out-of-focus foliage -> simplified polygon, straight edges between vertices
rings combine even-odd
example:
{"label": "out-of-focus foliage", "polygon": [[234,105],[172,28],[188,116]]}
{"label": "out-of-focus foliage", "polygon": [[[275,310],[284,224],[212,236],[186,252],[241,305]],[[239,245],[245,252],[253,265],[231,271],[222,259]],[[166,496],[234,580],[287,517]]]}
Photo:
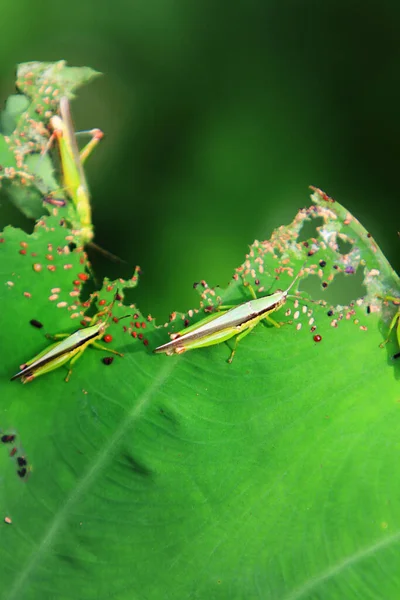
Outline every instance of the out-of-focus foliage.
{"label": "out-of-focus foliage", "polygon": [[[2,8],[2,45],[8,50],[0,55],[0,98],[13,93],[14,65],[31,59],[56,60],[63,56],[71,65],[90,65],[107,75],[84,89],[81,101],[71,105],[78,129],[100,127],[107,136],[87,166],[94,204],[93,216],[99,245],[143,267],[142,287],[136,292],[149,312],[165,317],[173,308],[185,309],[195,301],[192,283],[204,278],[213,284],[226,285],[232,269],[255,237],[263,239],[278,225],[289,221],[304,201],[308,184],[319,185],[340,200],[373,234],[393,265],[399,267],[397,228],[393,215],[399,212],[398,182],[400,125],[399,45],[398,40],[400,4],[391,0],[361,4],[353,0],[289,2],[256,0],[239,0],[229,5],[221,0],[133,2],[79,1],[64,3],[45,2],[39,12],[30,1],[6,2]],[[129,269],[92,253],[91,257],[104,274],[129,276]],[[20,222],[18,214],[1,211],[2,223]]]}

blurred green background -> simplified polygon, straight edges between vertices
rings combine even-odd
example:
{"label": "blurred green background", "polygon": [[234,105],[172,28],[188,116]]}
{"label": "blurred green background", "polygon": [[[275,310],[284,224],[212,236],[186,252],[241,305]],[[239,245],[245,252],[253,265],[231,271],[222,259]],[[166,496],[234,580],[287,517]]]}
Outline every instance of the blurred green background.
{"label": "blurred green background", "polygon": [[[133,296],[143,312],[165,319],[172,310],[184,310],[198,302],[192,283],[204,278],[212,285],[225,285],[255,238],[267,239],[275,227],[290,222],[299,207],[309,204],[308,184],[315,184],[342,203],[370,230],[395,268],[400,266],[398,247],[400,124],[399,40],[400,2],[315,1],[217,0],[96,1],[40,2],[40,6],[28,0],[19,0],[2,6],[2,49],[0,56],[0,102],[14,91],[15,65],[24,61],[65,59],[73,66],[89,65],[105,75],[81,90],[72,108],[77,130],[100,126],[107,135],[86,166],[91,189],[97,243],[128,261],[128,265],[110,262],[100,255],[90,254],[96,270],[103,276],[129,276],[135,263],[143,268],[141,284]],[[27,223],[2,201],[1,222]]]}

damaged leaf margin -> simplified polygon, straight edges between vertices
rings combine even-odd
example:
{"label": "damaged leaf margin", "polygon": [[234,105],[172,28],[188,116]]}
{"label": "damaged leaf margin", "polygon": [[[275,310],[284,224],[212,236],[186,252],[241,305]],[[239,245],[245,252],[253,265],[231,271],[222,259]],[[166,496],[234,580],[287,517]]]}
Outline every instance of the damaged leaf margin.
{"label": "damaged leaf margin", "polygon": [[[311,296],[302,290],[292,307],[289,300],[283,309],[286,317],[296,318],[295,330],[301,330],[301,317],[305,326],[314,335],[318,335],[318,323],[325,322],[328,315],[330,327],[337,328],[341,321],[354,323],[358,331],[366,332],[371,321],[370,315],[376,314],[383,317],[381,330],[384,336],[394,313],[393,307],[383,300],[388,294],[399,296],[399,279],[372,236],[350,212],[319,189],[312,187],[312,205],[299,211],[293,221],[287,226],[281,226],[273,232],[270,240],[261,242],[257,240],[252,244],[243,264],[236,269],[228,288],[210,287],[205,280],[194,284],[201,297],[200,309],[192,309],[184,314],[173,312],[166,326],[173,333],[203,318],[203,313],[212,310],[221,304],[237,304],[250,299],[246,289],[246,284],[251,284],[259,295],[265,295],[288,287],[292,278],[301,270],[300,282],[309,276],[317,276],[321,282],[321,294]],[[358,273],[361,268],[363,275],[362,284],[365,288],[365,294],[354,298],[345,305],[332,305],[323,298],[323,291],[341,274],[350,277]],[[305,225],[318,219],[322,224],[315,226],[316,235],[304,241],[299,241]],[[340,252],[340,242],[348,243],[350,250],[344,254]]]}

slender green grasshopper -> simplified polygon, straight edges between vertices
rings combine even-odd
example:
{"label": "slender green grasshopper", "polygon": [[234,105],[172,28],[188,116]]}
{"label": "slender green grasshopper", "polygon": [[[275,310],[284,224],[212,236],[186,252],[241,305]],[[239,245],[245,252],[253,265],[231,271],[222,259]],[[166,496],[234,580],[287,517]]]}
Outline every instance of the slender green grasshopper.
{"label": "slender green grasshopper", "polygon": [[[398,306],[397,312],[395,313],[389,326],[389,330],[387,339],[382,342],[380,345],[381,349],[387,344],[390,339],[391,332],[396,326],[396,335],[399,348],[400,348],[400,306]],[[400,305],[400,299],[393,296],[386,296],[382,299],[386,302],[389,301],[394,303],[395,305]],[[395,359],[400,358],[400,352],[396,352],[392,358]]]}
{"label": "slender green grasshopper", "polygon": [[60,100],[60,116],[54,115],[50,120],[50,126],[53,132],[48,145],[49,147],[55,137],[58,142],[61,164],[63,187],[73,204],[77,219],[72,225],[77,229],[83,245],[92,244],[94,235],[91,213],[90,194],[83,167],[84,163],[94,148],[103,137],[103,132],[99,129],[93,129],[87,132],[93,137],[80,152],[77,144],[75,131],[71,116],[68,98],[63,96]]}
{"label": "slender green grasshopper", "polygon": [[221,306],[217,308],[217,313],[209,315],[198,323],[190,326],[178,333],[171,335],[171,341],[156,348],[154,353],[180,354],[188,350],[205,347],[227,341],[237,335],[228,363],[231,363],[236,352],[239,342],[252,331],[255,326],[263,319],[277,328],[281,325],[269,316],[285,304],[290,290],[301,274],[301,269],[286,290],[278,290],[272,294],[258,298],[250,284],[248,286],[253,299],[233,307],[227,306]]}
{"label": "slender green grasshopper", "polygon": [[[89,345],[102,350],[121,356],[122,354],[112,349],[105,347],[96,341],[102,339],[108,326],[112,309],[115,299],[112,303],[94,316],[87,327],[78,330],[71,334],[62,333],[51,336],[45,336],[54,339],[60,339],[63,341],[58,341],[52,344],[29,361],[22,365],[20,371],[11,378],[11,380],[20,378],[23,383],[27,383],[39,376],[49,372],[69,362],[69,369],[65,381],[68,381],[71,375],[73,365],[84,352]],[[106,315],[105,319],[101,318]]]}

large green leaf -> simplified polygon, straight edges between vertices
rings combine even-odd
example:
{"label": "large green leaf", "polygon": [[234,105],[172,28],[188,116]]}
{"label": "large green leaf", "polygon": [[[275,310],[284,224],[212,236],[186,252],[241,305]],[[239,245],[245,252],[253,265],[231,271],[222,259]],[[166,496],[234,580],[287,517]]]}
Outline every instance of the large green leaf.
{"label": "large green leaf", "polygon": [[[275,231],[270,241],[256,242],[226,290],[214,290],[201,281],[202,305],[244,300],[247,296],[243,278],[265,294],[272,287],[286,287],[307,259],[299,289],[314,285],[313,300],[321,300],[324,288],[362,276],[365,294],[342,308],[290,299],[275,318],[290,323],[278,329],[261,325],[240,344],[233,364],[227,364],[229,349],[223,344],[173,357],[153,355],[149,350],[168,340],[167,331],[202,317],[201,312],[172,316],[167,329],[157,328],[134,307],[114,306],[116,316],[132,313],[132,318],[111,325],[112,346],[125,354],[106,367],[100,351],[89,348],[76,365],[69,384],[62,381],[66,371],[58,369],[26,385],[8,381],[21,364],[47,344],[42,332],[73,331],[80,321],[76,282],[82,277],[84,256],[78,252],[64,254],[66,233],[56,215],[40,223],[31,237],[9,227],[2,236],[0,293],[2,345],[0,388],[2,403],[0,418],[4,434],[17,436],[14,442],[0,444],[1,478],[0,497],[1,515],[8,520],[1,525],[0,598],[26,600],[39,598],[120,599],[277,599],[398,598],[398,580],[400,467],[398,457],[399,361],[391,361],[395,340],[380,350],[391,314],[382,319],[380,294],[398,289],[398,279],[367,232],[340,205],[316,191],[313,206],[300,212],[292,224]],[[17,459],[25,456],[31,471],[20,478]],[[113,293],[106,282],[100,297],[109,301]],[[43,330],[32,327],[31,318],[43,322]],[[346,255],[338,252],[345,241],[350,247]],[[119,288],[136,284],[119,281]],[[314,231],[303,238],[308,226]]]}

